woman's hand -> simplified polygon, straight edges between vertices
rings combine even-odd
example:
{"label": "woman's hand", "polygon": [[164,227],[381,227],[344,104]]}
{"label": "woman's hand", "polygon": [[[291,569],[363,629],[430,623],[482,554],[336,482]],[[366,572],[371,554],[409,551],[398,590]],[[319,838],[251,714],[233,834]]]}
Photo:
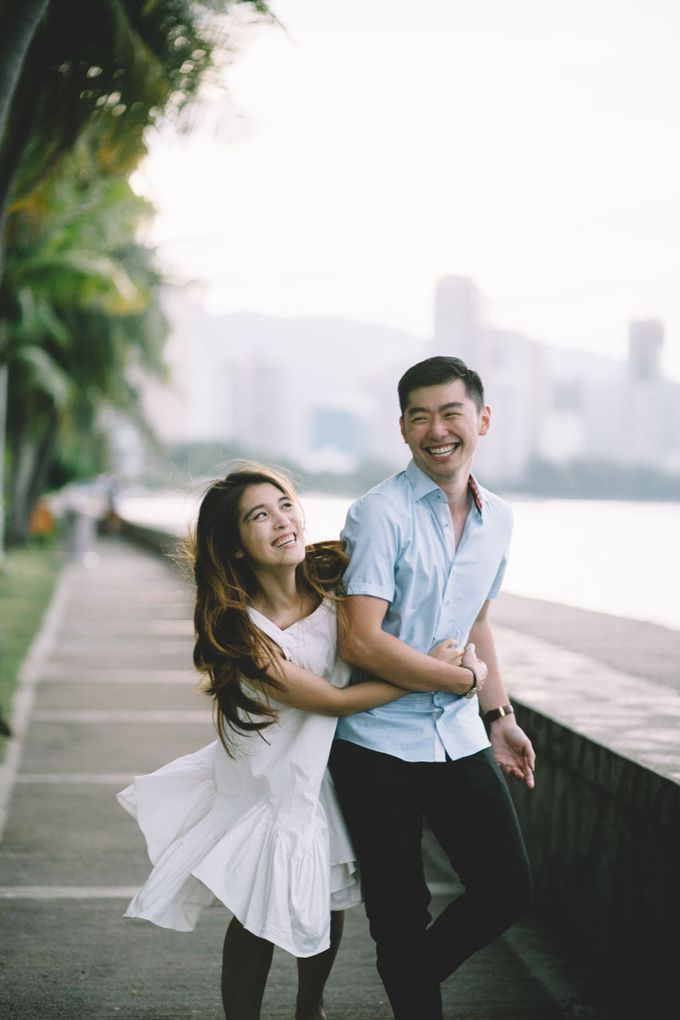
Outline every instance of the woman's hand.
{"label": "woman's hand", "polygon": [[455,640],[451,639],[446,639],[433,647],[428,654],[430,656],[441,661],[448,663],[449,665],[460,666],[463,664],[463,650],[459,648]]}
{"label": "woman's hand", "polygon": [[477,657],[475,645],[471,643],[466,646],[461,661],[461,665],[474,671],[477,681],[474,693],[478,693],[483,686],[488,674],[488,670],[485,662]]}

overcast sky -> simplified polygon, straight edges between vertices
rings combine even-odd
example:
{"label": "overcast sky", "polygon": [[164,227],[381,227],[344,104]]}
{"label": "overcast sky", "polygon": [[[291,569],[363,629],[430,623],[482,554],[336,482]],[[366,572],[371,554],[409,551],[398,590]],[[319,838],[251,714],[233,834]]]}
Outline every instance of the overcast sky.
{"label": "overcast sky", "polygon": [[294,316],[343,316],[400,327],[426,339],[432,332],[433,290],[438,276],[453,273],[473,277],[485,298],[488,321],[550,343],[624,357],[629,318],[658,316],[667,324],[666,368],[680,381],[680,149],[678,123],[680,88],[680,4],[673,0],[332,0],[280,0],[271,4],[286,30],[272,25],[245,32],[228,75],[230,104],[220,94],[206,107],[203,126],[185,139],[158,138],[136,181],[160,211],[152,234],[168,264],[206,283],[205,299],[210,309]]}

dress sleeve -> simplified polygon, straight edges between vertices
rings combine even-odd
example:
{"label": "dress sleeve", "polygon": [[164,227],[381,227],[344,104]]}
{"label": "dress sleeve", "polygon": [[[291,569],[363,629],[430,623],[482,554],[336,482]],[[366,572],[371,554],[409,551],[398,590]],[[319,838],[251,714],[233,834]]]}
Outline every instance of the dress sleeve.
{"label": "dress sleeve", "polygon": [[397,516],[390,501],[381,493],[369,493],[354,503],[350,508],[341,537],[345,542],[350,561],[344,576],[344,586],[348,595],[369,595],[389,602],[393,600],[395,588],[395,565],[398,559],[401,542]]}

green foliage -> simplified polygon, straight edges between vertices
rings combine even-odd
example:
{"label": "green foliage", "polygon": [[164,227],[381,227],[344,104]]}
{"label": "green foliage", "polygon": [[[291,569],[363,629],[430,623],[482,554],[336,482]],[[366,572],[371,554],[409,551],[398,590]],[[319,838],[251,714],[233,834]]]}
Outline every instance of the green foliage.
{"label": "green foliage", "polygon": [[9,551],[0,574],[0,717],[8,722],[12,695],[22,661],[39,626],[54,589],[61,561],[61,555],[55,542],[48,544],[35,542],[25,548]]}
{"label": "green foliage", "polygon": [[[149,204],[134,193],[124,177],[103,176],[92,170],[90,135],[85,135],[71,157],[62,164],[62,174],[51,178],[13,211],[8,227],[5,271],[0,292],[0,303],[5,319],[6,357],[9,367],[8,435],[10,440],[10,491],[9,536],[14,541],[24,538],[31,504],[38,494],[34,483],[42,445],[52,433],[67,450],[63,461],[99,470],[104,466],[92,454],[103,455],[99,421],[103,407],[116,407],[138,419],[140,402],[132,380],[139,369],[163,374],[162,350],[167,328],[159,306],[160,275],[152,251],[134,239],[141,223],[151,214]],[[47,482],[50,465],[46,463],[42,481]],[[57,444],[52,444],[49,460],[53,459]]]}
{"label": "green foliage", "polygon": [[[25,539],[31,508],[57,462],[59,475],[104,467],[103,412],[112,406],[141,421],[134,380],[140,369],[160,374],[166,326],[159,305],[160,276],[151,251],[138,241],[140,223],[152,212],[125,179],[144,155],[146,129],[181,113],[195,99],[204,80],[228,58],[231,24],[224,13],[239,10],[256,17],[269,16],[265,3],[242,0],[29,0],[23,5],[0,5],[0,280],[0,366],[9,365],[7,432],[10,440],[8,538],[16,543]],[[0,454],[3,449],[4,406],[0,406]]]}
{"label": "green foliage", "polygon": [[65,3],[50,0],[44,19],[39,23],[20,76],[0,154],[0,195],[3,190],[3,178],[11,177],[13,198],[23,198],[39,185],[62,155],[69,151],[84,128],[97,133],[96,151],[99,168],[106,173],[129,173],[144,154],[145,129],[183,111],[196,96],[204,79],[227,52],[229,24],[223,16],[230,10],[242,8],[262,17],[268,13],[265,4],[248,0],[69,0]]}

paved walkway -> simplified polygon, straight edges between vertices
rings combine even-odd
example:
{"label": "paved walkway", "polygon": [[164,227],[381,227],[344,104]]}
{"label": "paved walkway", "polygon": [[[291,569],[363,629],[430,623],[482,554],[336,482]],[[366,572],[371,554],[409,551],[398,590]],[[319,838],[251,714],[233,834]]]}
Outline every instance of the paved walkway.
{"label": "paved walkway", "polygon": [[[135,774],[146,772],[213,739],[208,703],[197,693],[191,665],[191,599],[177,572],[159,558],[117,540],[100,541],[84,562],[71,565],[66,571],[41,638],[25,666],[15,712],[15,733],[0,773],[0,795],[12,790],[3,805],[4,837],[0,850],[0,939],[4,947],[0,975],[0,1015],[6,1020],[91,1020],[114,1017],[155,1019],[220,1018],[219,981],[221,942],[229,915],[222,907],[207,910],[192,935],[169,932],[121,917],[126,902],[149,871],[142,839],[132,820],[117,806],[113,795]],[[587,981],[529,919],[466,963],[444,986],[446,1016],[452,1020],[550,1020],[566,1017],[602,1017]],[[389,1020],[391,1014],[374,968],[374,953],[361,907],[348,913],[346,935],[327,991],[328,1020]],[[295,961],[277,950],[263,1009],[263,1018],[291,1018],[295,992]],[[434,845],[427,841],[428,873],[436,911],[455,888],[455,879]]]}

